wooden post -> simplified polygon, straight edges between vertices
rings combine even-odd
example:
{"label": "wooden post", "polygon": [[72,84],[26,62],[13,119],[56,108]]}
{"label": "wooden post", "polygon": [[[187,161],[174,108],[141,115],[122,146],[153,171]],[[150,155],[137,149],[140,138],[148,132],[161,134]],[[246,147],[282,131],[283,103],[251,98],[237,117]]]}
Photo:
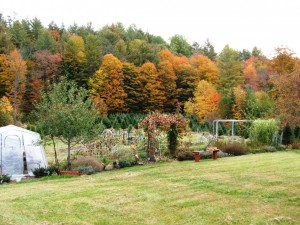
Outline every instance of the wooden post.
{"label": "wooden post", "polygon": [[232,121],[232,136],[231,134],[232,138],[231,136],[231,141],[233,144],[234,136],[234,121]]}
{"label": "wooden post", "polygon": [[218,122],[220,121],[216,121],[216,140],[218,140]]}
{"label": "wooden post", "polygon": [[200,151],[194,151],[193,154],[194,152],[194,156],[195,162],[199,162],[200,160]]}

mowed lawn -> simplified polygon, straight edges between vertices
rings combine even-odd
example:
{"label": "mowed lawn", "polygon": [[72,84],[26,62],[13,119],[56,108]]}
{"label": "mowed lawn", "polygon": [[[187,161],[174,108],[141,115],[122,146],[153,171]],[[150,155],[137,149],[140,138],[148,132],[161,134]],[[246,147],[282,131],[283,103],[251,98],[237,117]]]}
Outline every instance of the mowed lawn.
{"label": "mowed lawn", "polygon": [[300,224],[300,151],[291,151],[260,154],[226,158],[215,160],[204,160],[197,163],[192,161],[161,163],[99,173],[95,175],[67,178],[40,180],[0,186],[0,224],[123,224],[279,224]]}

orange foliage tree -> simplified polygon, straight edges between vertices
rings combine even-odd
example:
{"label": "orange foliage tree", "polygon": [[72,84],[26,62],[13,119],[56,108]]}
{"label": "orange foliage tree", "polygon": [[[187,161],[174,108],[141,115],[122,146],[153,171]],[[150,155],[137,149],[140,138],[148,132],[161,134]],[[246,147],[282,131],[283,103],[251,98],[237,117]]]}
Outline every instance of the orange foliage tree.
{"label": "orange foliage tree", "polygon": [[159,63],[158,68],[158,77],[161,83],[161,85],[162,91],[166,99],[165,98],[164,107],[164,111],[167,112],[175,112],[178,107],[178,93],[176,85],[176,82],[177,78],[174,70],[172,65],[168,60],[164,60]]}
{"label": "orange foliage tree", "polygon": [[275,116],[279,117],[281,121],[283,127],[287,125],[293,127],[300,126],[300,71],[300,67],[297,66],[296,70],[290,74],[282,75],[273,75],[270,82],[272,82],[275,95],[276,108],[276,112]]}
{"label": "orange foliage tree", "polygon": [[252,88],[254,90],[258,90],[258,78],[256,70],[254,63],[255,59],[255,57],[251,56],[248,60],[243,63],[244,68],[243,69],[243,77],[245,81],[245,85]]}
{"label": "orange foliage tree", "polygon": [[275,51],[276,56],[272,59],[270,60],[269,65],[269,69],[271,72],[272,73],[282,74],[283,75],[292,73],[295,70],[296,66],[297,59],[296,58],[291,50],[287,48],[276,48]]}
{"label": "orange foliage tree", "polygon": [[170,50],[164,49],[159,52],[159,57],[161,62],[169,62],[172,66],[175,73],[176,79],[176,85],[178,96],[178,104],[182,109],[184,104],[188,99],[192,97],[197,84],[197,82],[195,82],[196,78],[196,74],[194,69],[190,64],[188,58],[185,56],[174,56]]}
{"label": "orange foliage tree", "polygon": [[17,119],[17,115],[19,112],[20,105],[22,104],[23,97],[25,90],[25,82],[26,78],[25,76],[27,69],[26,63],[17,49],[15,49],[8,55],[0,55],[0,68],[1,66],[0,75],[0,84],[3,88],[2,92],[8,97],[14,108],[14,125]]}

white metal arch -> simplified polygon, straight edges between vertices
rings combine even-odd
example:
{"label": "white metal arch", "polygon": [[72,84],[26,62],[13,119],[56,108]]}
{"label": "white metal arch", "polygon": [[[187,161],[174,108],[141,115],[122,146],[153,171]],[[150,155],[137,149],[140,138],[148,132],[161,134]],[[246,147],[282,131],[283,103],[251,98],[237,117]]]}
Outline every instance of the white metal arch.
{"label": "white metal arch", "polygon": [[231,139],[233,142],[234,134],[234,124],[238,122],[253,122],[253,120],[243,120],[227,119],[217,119],[219,120],[214,120],[213,123],[213,134],[215,134],[216,141],[218,138],[218,128],[219,122],[223,122],[223,123],[227,122],[231,122],[232,123],[231,132]]}

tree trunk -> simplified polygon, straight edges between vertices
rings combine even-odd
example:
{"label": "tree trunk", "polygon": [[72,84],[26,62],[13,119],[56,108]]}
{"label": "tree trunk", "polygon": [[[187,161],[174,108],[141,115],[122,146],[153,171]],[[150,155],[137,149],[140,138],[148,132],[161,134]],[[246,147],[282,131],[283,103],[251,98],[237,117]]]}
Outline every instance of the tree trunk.
{"label": "tree trunk", "polygon": [[17,111],[17,97],[18,81],[18,76],[16,72],[15,76],[14,87],[14,93],[13,108],[13,122],[15,126],[16,124],[16,123],[17,118],[16,120],[17,115],[16,117]]}
{"label": "tree trunk", "polygon": [[153,138],[154,135],[150,132],[148,130],[148,145],[147,152],[148,158],[151,160],[149,161],[156,162],[155,153],[155,147],[153,141],[154,141]]}
{"label": "tree trunk", "polygon": [[54,150],[55,164],[57,168],[58,170],[59,168],[59,164],[57,155],[56,146],[55,142],[54,137],[52,134],[51,137],[53,144]]}
{"label": "tree trunk", "polygon": [[70,154],[71,146],[71,142],[72,141],[68,140],[68,148],[67,152],[68,150],[67,162],[67,166],[68,170],[71,170],[71,163]]}
{"label": "tree trunk", "polygon": [[147,158],[150,158],[150,133],[148,130],[147,134],[148,138],[147,139]]}

